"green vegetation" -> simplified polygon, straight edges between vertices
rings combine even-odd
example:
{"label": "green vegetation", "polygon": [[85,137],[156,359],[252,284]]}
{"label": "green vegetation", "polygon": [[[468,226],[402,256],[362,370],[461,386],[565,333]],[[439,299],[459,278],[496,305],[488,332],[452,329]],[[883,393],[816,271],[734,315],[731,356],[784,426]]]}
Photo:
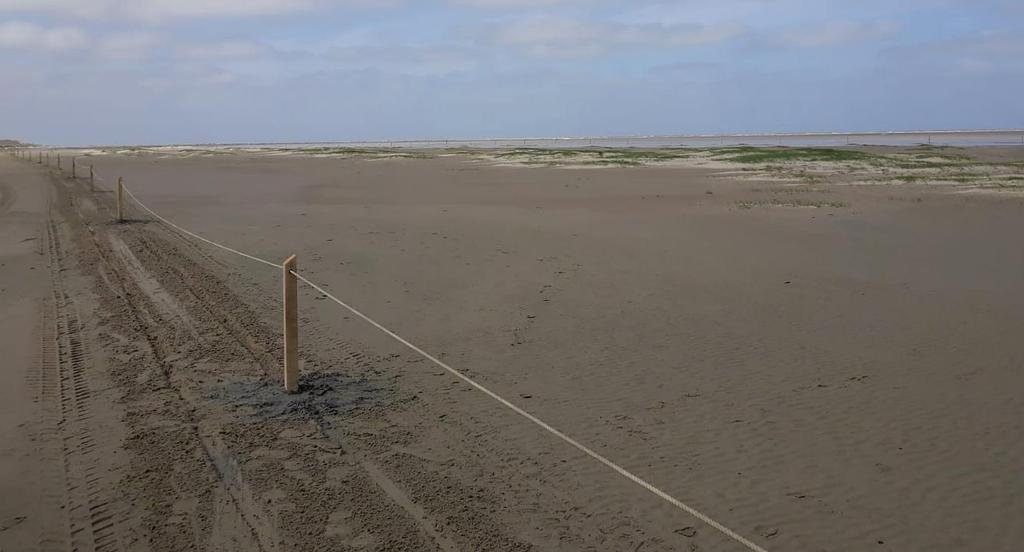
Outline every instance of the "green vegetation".
{"label": "green vegetation", "polygon": [[579,149],[518,148],[511,150],[498,152],[492,155],[498,159],[518,161],[531,165],[555,166],[561,164],[611,166],[633,167],[655,162],[660,162],[691,157],[695,153],[691,150],[674,149],[656,150],[622,149],[607,149],[601,148]]}
{"label": "green vegetation", "polygon": [[901,174],[876,178],[873,180],[884,182],[896,181],[906,183],[949,182],[954,182],[964,184],[979,184],[996,183],[1004,181],[1024,180],[1023,176],[1007,176],[996,174],[970,173],[950,173],[911,174]]}
{"label": "green vegetation", "polygon": [[845,150],[825,148],[775,148],[743,146],[717,149],[712,151],[711,155],[727,161],[738,163],[770,163],[793,162],[832,162],[855,161],[870,161],[880,157],[872,154],[853,150]]}
{"label": "green vegetation", "polygon": [[917,153],[902,154],[906,156],[918,159],[932,159],[937,158],[948,161],[970,161],[970,157],[963,154],[941,154],[933,152],[915,152]]}
{"label": "green vegetation", "polygon": [[847,207],[846,203],[833,201],[816,201],[800,199],[796,198],[783,201],[775,198],[768,200],[758,200],[736,201],[737,206],[742,209],[751,209],[755,207],[789,207],[794,208],[798,207],[817,208],[842,208]]}
{"label": "green vegetation", "polygon": [[[178,152],[188,155],[203,155],[207,156],[214,155],[234,155],[235,152],[223,149],[189,149]],[[162,153],[173,154],[173,152],[159,152]]]}
{"label": "green vegetation", "polygon": [[336,147],[312,147],[310,148],[297,148],[280,151],[287,151],[317,156],[340,156],[357,157],[418,159],[429,157],[422,152],[393,149],[358,148]]}
{"label": "green vegetation", "polygon": [[815,193],[832,193],[832,189],[817,187],[808,187],[800,185],[802,186],[787,186],[767,188],[759,187],[751,188],[750,192],[761,192],[781,194]]}

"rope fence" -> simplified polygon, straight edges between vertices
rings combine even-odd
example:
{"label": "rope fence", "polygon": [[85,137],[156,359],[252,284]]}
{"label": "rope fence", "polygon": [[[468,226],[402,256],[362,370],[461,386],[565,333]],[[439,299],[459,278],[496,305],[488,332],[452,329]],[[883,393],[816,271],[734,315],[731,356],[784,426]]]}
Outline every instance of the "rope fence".
{"label": "rope fence", "polygon": [[[295,291],[296,281],[301,282],[428,361],[451,374],[510,410],[678,509],[703,522],[753,552],[768,552],[764,548],[746,538],[707,515],[683,502],[520,407],[409,341],[348,303],[340,299],[298,272],[296,255],[292,255],[282,263],[276,263],[216,242],[184,228],[154,211],[140,200],[124,183],[123,178],[118,177],[116,187],[117,197],[119,222],[124,222],[124,200],[125,196],[154,218],[183,235],[273,269],[282,271],[283,289],[284,335],[285,351],[283,364],[285,388],[288,393],[298,392],[298,375],[297,350],[298,334],[297,300]],[[90,164],[90,183],[94,191],[96,181],[105,182]],[[18,158],[32,161],[31,151],[23,150],[14,154]],[[41,151],[34,162],[41,163],[44,158]],[[77,167],[77,159],[72,159],[72,167]],[[50,157],[48,151],[45,157],[48,166]]]}

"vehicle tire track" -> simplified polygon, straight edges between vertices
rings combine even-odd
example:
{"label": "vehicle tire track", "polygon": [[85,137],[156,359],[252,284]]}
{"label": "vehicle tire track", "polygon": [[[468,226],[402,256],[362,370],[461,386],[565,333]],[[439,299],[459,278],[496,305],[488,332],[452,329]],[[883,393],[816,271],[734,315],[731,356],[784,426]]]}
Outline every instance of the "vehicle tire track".
{"label": "vehicle tire track", "polygon": [[52,334],[44,337],[43,392],[56,402],[57,436],[59,440],[66,506],[68,543],[72,550],[87,552],[114,552],[123,550],[119,528],[126,514],[112,498],[110,476],[101,465],[101,454],[109,448],[108,439],[96,435],[93,420],[93,394],[89,380],[90,372],[94,369],[77,302],[66,290],[63,273],[68,267],[60,228],[51,215],[47,230],[47,245],[51,268]]}
{"label": "vehicle tire track", "polygon": [[57,348],[56,314],[52,298],[42,300],[38,331],[40,336],[38,370],[34,377],[35,398],[39,409],[39,418],[35,433],[36,452],[35,457],[40,459],[36,475],[40,490],[40,498],[43,507],[53,521],[42,525],[37,539],[37,550],[44,552],[65,551],[68,547],[66,511],[61,510],[65,502],[66,488],[63,460],[63,450],[60,444],[61,430],[59,363]]}
{"label": "vehicle tire track", "polygon": [[[115,293],[125,315],[120,322],[127,322],[134,349],[145,357],[145,363],[159,371],[159,379],[149,382],[152,391],[159,391],[165,401],[160,407],[163,416],[170,416],[183,422],[174,424],[189,442],[179,453],[188,456],[190,460],[204,465],[200,472],[188,474],[188,480],[176,484],[197,489],[198,498],[176,487],[174,497],[162,497],[161,509],[176,498],[178,503],[198,501],[199,506],[194,514],[198,524],[186,535],[180,532],[173,533],[173,540],[191,542],[192,547],[205,548],[215,525],[232,519],[240,525],[240,532],[233,534],[237,541],[231,544],[240,550],[276,550],[275,545],[270,537],[257,530],[261,513],[252,508],[245,508],[244,491],[222,468],[221,455],[215,441],[204,437],[188,403],[179,386],[172,381],[173,360],[189,347],[188,342],[199,341],[195,323],[163,289],[152,289],[160,284],[145,274],[146,270],[117,233],[109,232],[106,240],[101,238],[101,231],[81,216],[89,237],[82,242],[97,259],[96,270],[109,291]],[[213,520],[197,510],[209,508],[219,511],[220,515]],[[193,337],[182,342],[179,338],[183,332]],[[166,543],[150,543],[160,550]],[[155,518],[150,518],[152,524],[160,521]],[[164,298],[159,302],[153,295]],[[150,538],[161,538],[151,533]],[[150,421],[157,419],[144,415]]]}

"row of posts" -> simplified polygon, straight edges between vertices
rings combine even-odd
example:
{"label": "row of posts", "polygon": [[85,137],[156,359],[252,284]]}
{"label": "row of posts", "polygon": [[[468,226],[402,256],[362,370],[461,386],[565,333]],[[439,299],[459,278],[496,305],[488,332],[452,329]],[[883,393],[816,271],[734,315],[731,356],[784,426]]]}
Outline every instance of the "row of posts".
{"label": "row of posts", "polygon": [[[47,151],[44,158],[42,150],[38,153],[37,164],[45,164],[50,165],[50,152]],[[15,157],[31,161],[32,157],[30,152],[26,150],[14,150]],[[95,174],[93,166],[89,165],[89,178],[91,190],[94,190]],[[72,157],[72,178],[77,180],[77,157]],[[62,171],[62,158],[59,152],[56,155],[57,169]]]}
{"label": "row of posts", "polygon": [[[296,393],[298,389],[299,371],[298,348],[297,257],[292,255],[282,263],[283,299],[283,331],[284,349],[283,372],[284,386],[287,393]],[[116,193],[117,215],[118,224],[125,222],[124,211],[124,185],[122,177],[118,177]],[[14,157],[32,161],[31,152],[27,150],[14,150]],[[93,166],[89,164],[89,173],[90,191],[95,191],[95,174]],[[72,157],[72,179],[77,179],[77,157]],[[58,171],[62,170],[62,156],[58,151],[56,158]],[[44,164],[43,151],[38,152],[37,163]],[[50,152],[46,151],[45,164],[50,165]]]}

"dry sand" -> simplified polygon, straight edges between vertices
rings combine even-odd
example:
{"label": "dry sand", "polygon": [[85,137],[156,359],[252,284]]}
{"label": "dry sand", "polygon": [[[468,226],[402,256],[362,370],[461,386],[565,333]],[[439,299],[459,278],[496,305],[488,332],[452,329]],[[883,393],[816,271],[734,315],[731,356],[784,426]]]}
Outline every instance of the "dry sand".
{"label": "dry sand", "polygon": [[[965,194],[961,188],[912,180],[861,184],[850,168],[792,167],[779,171],[682,165],[570,169],[544,166],[498,166],[481,154],[407,159],[253,155],[104,155],[87,159],[109,183],[119,175],[152,209],[210,238],[272,260],[298,253],[300,271],[412,341],[655,485],[769,550],[1017,550],[1024,535],[1024,397],[1024,246],[1024,198],[1018,193]],[[279,394],[279,272],[184,239],[136,209],[131,224],[111,225],[112,195],[26,162],[0,159],[0,319],[4,360],[0,431],[0,549],[20,550],[742,550],[741,546],[604,467],[391,341],[308,289],[300,292],[305,392],[293,398]],[[971,150],[970,156],[1019,164],[1024,150]]]}

